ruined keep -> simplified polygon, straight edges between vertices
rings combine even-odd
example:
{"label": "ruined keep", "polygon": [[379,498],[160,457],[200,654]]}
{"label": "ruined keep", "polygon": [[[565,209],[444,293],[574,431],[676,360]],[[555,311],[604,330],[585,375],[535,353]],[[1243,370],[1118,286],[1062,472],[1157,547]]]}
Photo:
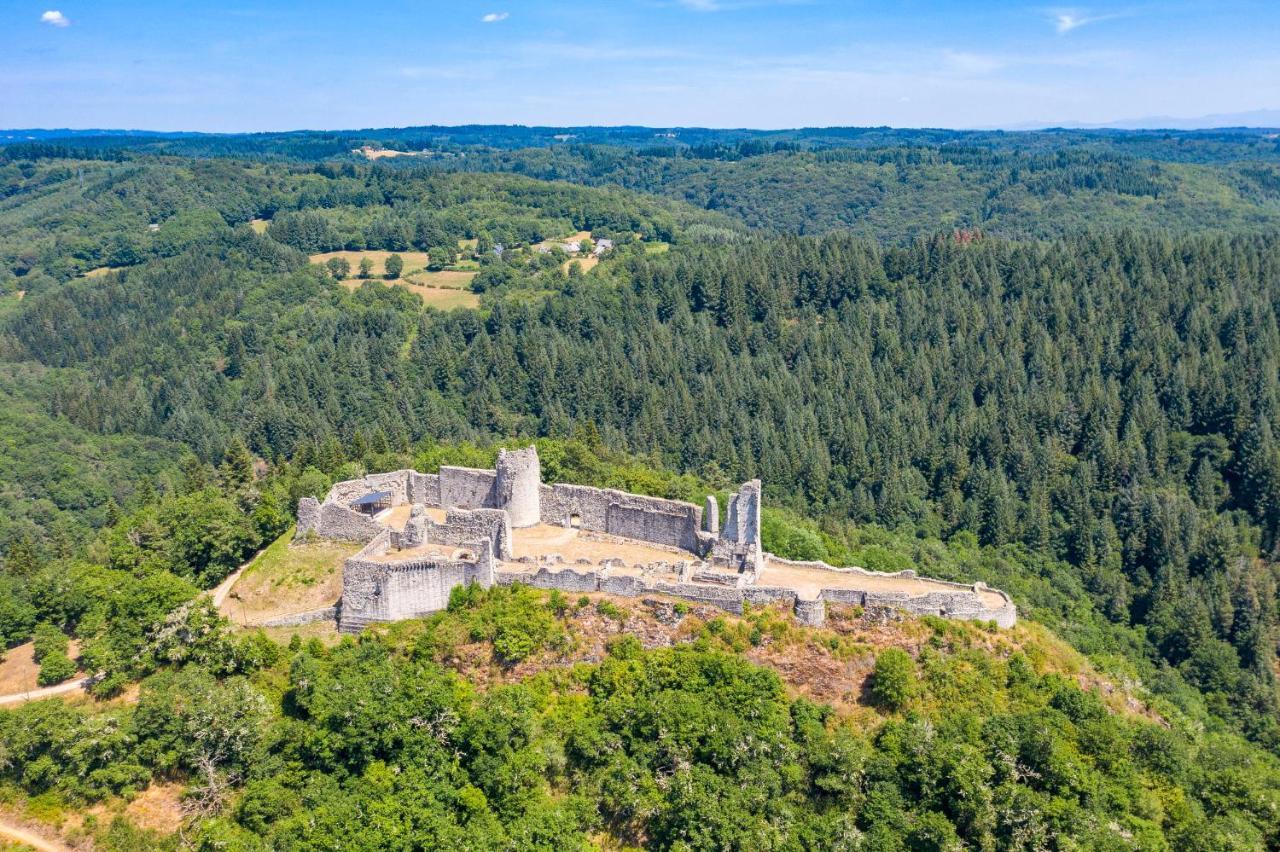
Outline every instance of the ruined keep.
{"label": "ruined keep", "polygon": [[[967,585],[917,577],[913,571],[886,574],[782,559],[762,550],[760,480],[746,482],[727,500],[723,525],[717,498],[709,495],[704,506],[580,485],[542,483],[536,447],[500,451],[493,471],[444,465],[436,475],[402,470],[336,483],[322,501],[306,497],[299,502],[296,542],[315,537],[364,542],[366,547],[343,563],[343,594],[337,610],[342,630],[356,632],[368,624],[415,617],[445,608],[452,588],[474,582],[485,585],[516,582],[574,592],[601,592],[629,596],[656,594],[675,596],[741,613],[744,605],[786,601],[805,624],[822,625],[829,601],[954,618],[989,620],[1007,628],[1016,622],[1016,609],[1006,594],[979,584]],[[374,495],[385,509],[372,517],[363,510]]]}

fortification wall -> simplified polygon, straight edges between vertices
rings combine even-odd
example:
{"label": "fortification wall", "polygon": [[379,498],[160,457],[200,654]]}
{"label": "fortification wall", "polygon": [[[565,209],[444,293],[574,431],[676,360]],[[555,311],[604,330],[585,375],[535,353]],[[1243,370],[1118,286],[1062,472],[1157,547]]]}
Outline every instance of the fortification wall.
{"label": "fortification wall", "polygon": [[336,503],[327,503],[304,509],[300,500],[298,533],[304,532],[302,521],[304,515],[310,520],[315,519],[305,530],[324,538],[349,541],[368,542],[385,529],[368,516],[354,511]]}
{"label": "fortification wall", "polygon": [[439,489],[439,507],[444,508],[453,507],[469,509],[495,507],[494,487],[496,482],[496,472],[477,469],[447,466],[442,466],[438,475]]}
{"label": "fortification wall", "polygon": [[493,500],[495,507],[506,510],[513,528],[535,527],[541,520],[540,507],[541,473],[539,461],[535,445],[516,451],[500,450],[496,464],[496,477]]}
{"label": "fortification wall", "polygon": [[304,497],[299,500],[297,511],[297,519],[295,533],[295,539],[300,539],[309,534],[318,534],[317,529],[320,517],[320,502],[313,497]]}
{"label": "fortification wall", "polygon": [[674,547],[699,553],[703,546],[700,530],[702,518],[700,508],[684,502],[631,494],[617,490],[567,484],[557,484],[541,489],[541,519],[543,523],[564,527],[577,526],[583,529]]}
{"label": "fortification wall", "polygon": [[488,541],[495,556],[503,561],[512,557],[512,533],[507,513],[497,509],[463,509],[451,508],[447,511],[445,524],[430,524],[427,531],[428,542],[459,546],[474,545],[481,541]]}
{"label": "fortification wall", "polygon": [[439,476],[435,474],[423,474],[410,470],[408,478],[408,502],[434,508],[440,508],[440,493]]}
{"label": "fortification wall", "polygon": [[409,559],[399,562],[375,561],[372,557],[385,555],[391,547],[392,533],[385,529],[358,553],[346,560],[343,570],[343,591],[339,611],[339,628],[345,632],[357,632],[370,624],[418,617],[446,608],[451,590],[475,581],[486,587],[492,585],[494,569],[491,546],[481,541],[477,561],[438,558],[424,559]]}
{"label": "fortification wall", "polygon": [[644,507],[627,506],[612,502],[607,510],[606,532],[611,535],[695,551],[698,545],[696,521],[688,514],[675,514]]}

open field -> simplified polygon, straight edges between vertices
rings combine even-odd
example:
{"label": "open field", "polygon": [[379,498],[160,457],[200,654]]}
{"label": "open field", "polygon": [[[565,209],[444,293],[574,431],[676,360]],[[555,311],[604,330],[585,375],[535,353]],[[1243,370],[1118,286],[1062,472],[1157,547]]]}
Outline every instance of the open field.
{"label": "open field", "polygon": [[373,264],[372,275],[385,276],[385,261],[391,254],[399,254],[404,263],[404,273],[425,269],[428,262],[427,253],[418,251],[395,252],[376,250],[364,250],[362,251],[339,251],[314,254],[309,257],[310,263],[325,264],[330,258],[339,257],[346,259],[350,265],[353,274],[357,273],[361,259],[368,257]]}
{"label": "open field", "polygon": [[468,289],[472,278],[478,273],[467,270],[443,270],[434,272],[420,271],[402,277],[403,279],[422,286],[449,289]]}
{"label": "open field", "polygon": [[290,546],[293,535],[292,529],[268,547],[246,568],[220,607],[224,615],[237,624],[253,623],[330,606],[341,597],[341,568],[343,560],[358,551],[362,545],[331,542]]}
{"label": "open field", "polygon": [[419,295],[427,306],[445,310],[457,308],[475,308],[480,304],[478,295],[467,290],[453,287],[438,287],[426,286],[405,280],[387,281],[383,279],[347,279],[339,283],[351,290],[356,290],[368,280],[388,286],[397,286]]}
{"label": "open field", "polygon": [[539,248],[552,248],[556,246],[563,246],[565,242],[580,241],[591,237],[591,232],[587,231],[579,231],[577,233],[565,236],[547,239],[532,245],[531,248],[535,250]]}
{"label": "open field", "polygon": [[255,218],[248,223],[253,230],[259,234],[265,233],[271,221],[265,219]]}
{"label": "open field", "polygon": [[104,276],[111,272],[126,267],[116,267],[102,266],[84,272],[81,277],[88,278],[96,278]]}
{"label": "open field", "polygon": [[571,265],[575,263],[579,264],[583,273],[589,272],[597,266],[600,262],[600,257],[593,255],[583,257],[575,257],[565,262],[562,267],[566,275]]}

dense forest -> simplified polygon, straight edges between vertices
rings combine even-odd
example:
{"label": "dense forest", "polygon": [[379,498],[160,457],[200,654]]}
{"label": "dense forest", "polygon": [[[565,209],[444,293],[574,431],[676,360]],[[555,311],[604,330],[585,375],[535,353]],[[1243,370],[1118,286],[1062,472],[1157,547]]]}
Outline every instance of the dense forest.
{"label": "dense forest", "polygon": [[[218,788],[200,817],[201,843],[307,849],[360,829],[359,813],[383,813],[389,831],[519,849],[588,846],[593,835],[652,848],[1254,848],[1278,844],[1280,697],[1275,680],[1280,539],[1280,157],[1251,135],[1156,137],[1031,135],[1020,148],[1002,137],[817,143],[817,138],[715,139],[655,152],[637,142],[528,148],[477,140],[466,155],[307,163],[301,155],[194,159],[140,145],[79,138],[0,147],[0,554],[0,632],[11,645],[43,635],[56,671],[60,637],[77,639],[105,697],[144,677],[137,708],[100,711],[35,705],[0,715],[0,780],[28,794],[91,802],[167,776]],[[283,649],[254,634],[231,634],[191,598],[287,529],[295,500],[359,470],[488,460],[501,441],[541,440],[549,476],[691,499],[758,475],[766,485],[765,546],[782,555],[988,582],[1012,593],[1024,617],[1052,629],[1116,682],[1134,683],[1168,727],[1117,715],[1043,662],[978,650],[979,629],[939,627],[940,654],[878,655],[873,725],[791,696],[718,625],[687,649],[647,651],[618,640],[607,660],[482,690],[450,659],[461,631],[503,653],[495,625],[542,625],[519,646],[558,654],[580,608],[525,593],[458,596],[449,613],[396,637]],[[440,311],[378,280],[349,291],[306,255],[330,250],[455,251],[474,244],[479,310]],[[582,230],[616,245],[589,273],[557,254],[509,250]],[[211,765],[181,745],[182,730],[208,713],[245,723]],[[348,725],[323,684],[398,697]],[[69,751],[84,727],[108,725],[124,738],[115,758]],[[671,744],[654,746],[652,720],[670,722]],[[207,703],[176,708],[175,690]],[[319,823],[293,819],[301,802]]]}

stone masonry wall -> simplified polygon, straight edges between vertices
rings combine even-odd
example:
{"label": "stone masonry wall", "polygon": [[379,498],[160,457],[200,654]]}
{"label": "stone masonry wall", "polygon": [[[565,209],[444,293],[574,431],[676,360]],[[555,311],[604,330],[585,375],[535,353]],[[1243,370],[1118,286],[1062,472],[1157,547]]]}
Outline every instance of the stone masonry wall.
{"label": "stone masonry wall", "polygon": [[408,481],[409,502],[434,508],[440,508],[440,495],[439,476],[435,474],[422,474],[415,471],[410,471]]}
{"label": "stone masonry wall", "polygon": [[340,540],[366,542],[372,539],[385,529],[368,516],[354,511],[336,503],[324,503],[319,508],[317,521],[314,528],[315,534],[321,537]]}
{"label": "stone masonry wall", "polygon": [[621,505],[613,502],[607,510],[606,533],[626,538],[693,551],[698,547],[697,529],[694,520],[687,514],[681,515],[645,508]]}
{"label": "stone masonry wall", "polygon": [[442,466],[439,475],[439,504],[441,508],[455,507],[469,509],[494,507],[494,486],[496,482],[496,473],[492,471],[448,466]]}
{"label": "stone masonry wall", "polygon": [[540,521],[540,498],[541,480],[540,465],[535,445],[517,451],[500,450],[496,464],[496,478],[493,501],[494,506],[507,511],[512,528],[522,528],[536,526]]}

